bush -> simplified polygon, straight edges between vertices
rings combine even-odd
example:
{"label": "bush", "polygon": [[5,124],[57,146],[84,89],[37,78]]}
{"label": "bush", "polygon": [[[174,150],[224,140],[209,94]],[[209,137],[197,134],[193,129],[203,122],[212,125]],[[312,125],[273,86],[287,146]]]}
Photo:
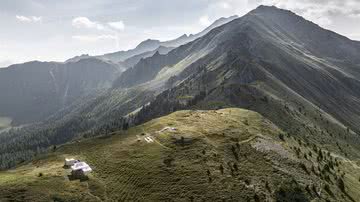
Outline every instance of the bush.
{"label": "bush", "polygon": [[236,160],[239,161],[239,157],[236,149],[232,144],[231,150]]}
{"label": "bush", "polygon": [[222,164],[221,164],[219,168],[222,175],[223,173],[224,175],[224,168]]}
{"label": "bush", "polygon": [[303,163],[301,163],[299,164],[302,169],[308,174],[310,174],[305,164]]}
{"label": "bush", "polygon": [[259,196],[255,193],[254,197],[253,197],[255,202],[260,202],[260,200]]}
{"label": "bush", "polygon": [[283,141],[285,141],[284,136],[281,132],[279,135],[279,139]]}
{"label": "bush", "polygon": [[306,195],[305,192],[296,181],[292,180],[293,181],[284,181],[276,190],[274,194],[275,194],[275,201],[299,201],[309,201],[309,200]]}
{"label": "bush", "polygon": [[43,175],[43,173],[41,171],[38,175],[38,177],[42,177]]}
{"label": "bush", "polygon": [[337,182],[337,184],[340,190],[345,193],[345,186],[344,182],[340,177]]}
{"label": "bush", "polygon": [[326,192],[330,195],[334,195],[333,194],[331,190],[329,185],[327,184],[325,184],[324,188]]}
{"label": "bush", "polygon": [[265,187],[270,193],[271,191],[271,189],[269,184],[267,180],[265,183]]}

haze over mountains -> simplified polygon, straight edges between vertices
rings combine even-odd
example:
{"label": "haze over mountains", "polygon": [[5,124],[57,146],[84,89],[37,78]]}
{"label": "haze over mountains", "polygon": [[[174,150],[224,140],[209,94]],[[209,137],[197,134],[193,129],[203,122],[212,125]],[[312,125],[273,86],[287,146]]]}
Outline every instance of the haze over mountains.
{"label": "haze over mountains", "polygon": [[232,16],[228,18],[221,18],[200,33],[193,35],[184,35],[174,40],[162,42],[158,40],[147,40],[142,42],[134,49],[127,51],[122,51],[101,56],[95,56],[83,55],[72,58],[63,63],[53,62],[39,62],[35,61],[11,66],[6,69],[1,69],[0,80],[0,92],[4,98],[0,102],[0,116],[11,117],[16,124],[36,122],[44,119],[69,104],[76,99],[85,95],[88,95],[100,90],[105,90],[111,87],[114,80],[122,72],[128,68],[133,66],[143,58],[150,57],[156,53],[165,54],[176,47],[191,41],[204,35],[212,29],[228,22],[236,18],[238,16]]}
{"label": "haze over mountains", "polygon": [[[356,191],[352,191],[347,184],[350,195],[346,196],[336,184],[341,175],[336,169],[318,175],[309,173],[310,167],[326,170],[326,166],[337,156],[347,158],[350,167],[357,172],[346,173],[345,182],[360,188],[358,173],[356,167],[360,157],[360,43],[323,28],[289,11],[267,6],[261,6],[242,17],[222,18],[198,35],[183,36],[172,41],[162,42],[154,40],[144,41],[133,50],[125,51],[93,57],[85,55],[79,58],[74,58],[65,63],[40,63],[36,62],[13,66],[0,71],[0,92],[4,98],[0,102],[0,114],[14,118],[18,123],[43,120],[37,124],[0,134],[0,156],[2,167],[6,168],[27,160],[51,146],[63,144],[72,140],[106,134],[146,122],[182,109],[207,110],[231,107],[239,107],[257,112],[281,129],[292,142],[290,148],[300,159],[293,162],[304,162],[306,172],[310,177],[301,176],[302,181],[310,180],[330,184],[333,195],[327,190],[322,200],[330,198],[343,201],[356,201]],[[308,160],[309,150],[316,154],[319,149],[322,157],[322,150],[328,151],[329,159],[315,163],[316,159]],[[318,196],[309,190],[304,197],[310,200]],[[292,176],[291,168],[285,167],[286,173]],[[240,140],[230,139],[236,143]],[[230,129],[223,129],[228,133]],[[206,143],[207,147],[213,143]],[[311,148],[316,148],[315,153]]]}
{"label": "haze over mountains", "polygon": [[121,51],[114,53],[106,54],[98,57],[102,58],[116,62],[123,61],[133,56],[141,54],[145,52],[152,51],[161,46],[168,47],[177,47],[185,44],[205,35],[206,34],[212,29],[227,23],[234,19],[235,19],[239,16],[231,16],[227,18],[221,18],[217,20],[204,30],[201,32],[193,35],[189,35],[189,36],[185,34],[176,39],[162,42],[158,40],[149,39],[142,42],[134,49],[126,51]]}
{"label": "haze over mountains", "polygon": [[1,115],[5,116],[12,117],[16,123],[27,123],[42,120],[73,101],[82,96],[111,87],[113,81],[123,70],[115,64],[95,59],[90,58],[74,62],[63,63],[47,62],[31,62],[18,65],[13,65],[4,69],[0,69],[0,91],[2,95],[0,102],[0,107]]}

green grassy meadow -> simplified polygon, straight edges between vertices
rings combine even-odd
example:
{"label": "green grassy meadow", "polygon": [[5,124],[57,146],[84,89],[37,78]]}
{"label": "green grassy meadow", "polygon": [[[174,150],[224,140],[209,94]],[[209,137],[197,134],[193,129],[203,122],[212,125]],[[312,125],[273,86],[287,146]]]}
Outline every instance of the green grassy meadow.
{"label": "green grassy meadow", "polygon": [[[54,152],[11,170],[0,172],[0,201],[297,201],[357,201],[360,197],[360,170],[357,164],[343,157],[321,151],[322,159],[318,160],[319,152],[315,152],[313,148],[292,137],[287,135],[276,126],[257,113],[242,109],[231,108],[214,111],[180,111],[151,121],[123,132],[115,132],[109,136],[77,141],[57,148]],[[73,157],[87,162],[94,169],[87,181],[76,180],[70,181],[68,177],[70,171],[63,168],[63,160],[67,157]],[[341,177],[345,184],[344,192],[340,189],[337,182]],[[150,137],[155,141],[148,143],[144,138]],[[329,162],[337,162],[329,168]],[[166,126],[174,129],[163,130]]]}

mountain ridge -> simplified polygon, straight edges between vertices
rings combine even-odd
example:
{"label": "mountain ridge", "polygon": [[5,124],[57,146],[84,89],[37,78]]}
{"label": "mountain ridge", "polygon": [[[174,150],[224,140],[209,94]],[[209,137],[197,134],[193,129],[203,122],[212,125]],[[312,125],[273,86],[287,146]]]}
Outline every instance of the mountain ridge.
{"label": "mountain ridge", "polygon": [[113,53],[109,53],[104,55],[96,56],[94,57],[98,57],[114,61],[112,62],[117,62],[125,60],[136,55],[142,54],[142,53],[155,50],[156,49],[161,46],[170,47],[177,47],[183,45],[200,37],[204,35],[212,29],[216,27],[226,23],[237,18],[239,16],[235,15],[227,18],[223,17],[217,20],[208,27],[202,31],[196,34],[187,35],[185,34],[175,39],[167,41],[163,41],[152,39],[148,39],[144,41],[143,41],[133,49],[131,49],[127,51],[121,51]]}
{"label": "mountain ridge", "polygon": [[1,82],[0,92],[3,96],[0,102],[0,114],[14,118],[14,122],[19,124],[40,121],[76,99],[82,95],[94,93],[95,91],[111,87],[112,80],[114,80],[119,72],[124,71],[118,65],[94,58],[85,58],[74,62],[63,63],[53,62],[41,62],[37,61],[29,62],[23,64],[13,65],[7,68],[0,69],[0,84]]}

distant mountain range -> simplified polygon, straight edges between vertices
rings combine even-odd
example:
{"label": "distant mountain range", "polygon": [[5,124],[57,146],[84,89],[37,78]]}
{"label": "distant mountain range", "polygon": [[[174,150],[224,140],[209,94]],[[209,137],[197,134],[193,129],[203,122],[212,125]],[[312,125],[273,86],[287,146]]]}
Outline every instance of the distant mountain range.
{"label": "distant mountain range", "polygon": [[39,62],[35,61],[22,64],[13,65],[5,69],[0,69],[0,93],[3,97],[0,102],[0,115],[11,117],[15,123],[26,123],[39,121],[44,119],[78,98],[96,91],[106,89],[112,86],[112,82],[126,69],[135,65],[142,59],[153,56],[155,53],[166,54],[171,50],[178,46],[182,45],[204,35],[214,28],[235,19],[238,16],[232,16],[228,18],[220,18],[207,28],[198,34],[188,36],[184,35],[174,40],[162,42],[158,40],[147,40],[142,42],[134,49],[127,51],[121,51],[100,56],[91,56],[86,54],[69,59],[63,63],[53,62]]}
{"label": "distant mountain range", "polygon": [[162,41],[164,42],[157,40],[149,39],[142,42],[134,49],[133,49],[126,51],[121,51],[113,53],[97,56],[98,57],[115,62],[125,61],[127,59],[136,55],[155,50],[161,46],[166,47],[178,47],[194,40],[205,35],[206,34],[211,30],[217,27],[227,23],[239,17],[235,15],[236,16],[231,16],[227,18],[221,18],[217,20],[212,24],[200,33],[187,35],[185,34],[176,39],[167,41]]}
{"label": "distant mountain range", "polygon": [[88,58],[73,62],[62,63],[50,62],[30,62],[11,66],[7,68],[0,69],[0,94],[2,95],[0,101],[0,115],[13,118],[15,124],[28,123],[39,121],[51,115],[69,104],[73,101],[82,96],[94,93],[100,90],[108,89],[112,84],[113,80],[123,71],[117,64],[100,60],[95,58]]}

